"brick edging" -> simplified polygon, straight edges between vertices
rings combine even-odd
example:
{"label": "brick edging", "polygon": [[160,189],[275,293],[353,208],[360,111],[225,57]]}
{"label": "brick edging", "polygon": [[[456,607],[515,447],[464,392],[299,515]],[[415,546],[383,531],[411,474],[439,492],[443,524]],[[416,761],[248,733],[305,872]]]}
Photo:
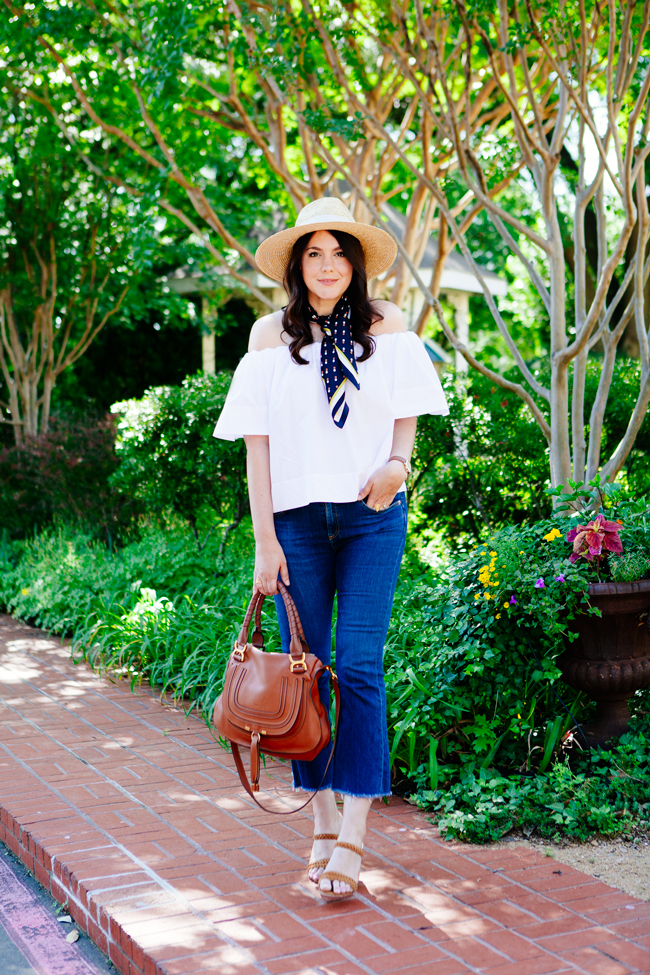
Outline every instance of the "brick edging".
{"label": "brick edging", "polygon": [[164,975],[164,970],[136,944],[117,921],[102,907],[96,904],[86,888],[59,858],[50,855],[40,842],[36,841],[29,829],[19,823],[4,806],[0,806],[0,839],[21,861],[27,870],[50,895],[60,904],[67,903],[69,913],[78,927],[110,960],[123,975]]}

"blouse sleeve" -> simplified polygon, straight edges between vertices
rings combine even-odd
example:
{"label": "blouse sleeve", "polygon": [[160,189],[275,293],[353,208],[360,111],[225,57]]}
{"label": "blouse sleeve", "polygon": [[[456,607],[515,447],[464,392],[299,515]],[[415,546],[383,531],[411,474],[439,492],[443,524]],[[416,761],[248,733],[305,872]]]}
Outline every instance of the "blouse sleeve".
{"label": "blouse sleeve", "polygon": [[428,414],[447,415],[449,411],[447,403],[438,375],[423,343],[414,332],[395,333],[393,372],[394,380],[392,402],[395,419]]}
{"label": "blouse sleeve", "polygon": [[263,352],[249,352],[243,358],[235,371],[227,397],[213,434],[216,438],[233,441],[246,435],[268,435],[269,430],[268,413],[269,361]]}

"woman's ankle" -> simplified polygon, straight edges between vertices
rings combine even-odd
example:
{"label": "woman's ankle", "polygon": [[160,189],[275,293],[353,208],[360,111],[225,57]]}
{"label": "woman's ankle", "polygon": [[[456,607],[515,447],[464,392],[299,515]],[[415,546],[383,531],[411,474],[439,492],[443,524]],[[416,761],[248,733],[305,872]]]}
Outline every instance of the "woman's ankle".
{"label": "woman's ankle", "polygon": [[327,833],[338,834],[342,824],[342,816],[336,804],[334,794],[329,790],[325,790],[324,792],[317,795],[314,799],[312,808],[314,816],[314,833],[317,834]]}
{"label": "woman's ankle", "polygon": [[367,818],[370,807],[370,802],[363,800],[358,800],[350,797],[345,801],[343,818],[340,833],[340,840],[351,843],[355,845],[362,846],[367,830]]}

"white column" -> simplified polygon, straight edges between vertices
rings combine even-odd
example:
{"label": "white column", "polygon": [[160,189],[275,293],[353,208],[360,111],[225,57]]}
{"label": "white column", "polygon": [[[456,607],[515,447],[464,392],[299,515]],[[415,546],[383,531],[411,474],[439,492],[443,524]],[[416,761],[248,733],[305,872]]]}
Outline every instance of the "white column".
{"label": "white column", "polygon": [[[456,336],[461,343],[469,348],[469,293],[462,291],[447,291],[447,299],[454,308],[455,312],[454,317],[454,329]],[[460,353],[456,351],[455,356],[455,367],[457,372],[468,372],[468,363]]]}
{"label": "white column", "polygon": [[213,324],[216,317],[216,310],[212,305],[207,297],[203,295],[202,300],[202,316],[203,328],[210,331],[202,331],[202,368],[203,372],[214,375],[216,371],[215,364],[215,337],[213,329]]}

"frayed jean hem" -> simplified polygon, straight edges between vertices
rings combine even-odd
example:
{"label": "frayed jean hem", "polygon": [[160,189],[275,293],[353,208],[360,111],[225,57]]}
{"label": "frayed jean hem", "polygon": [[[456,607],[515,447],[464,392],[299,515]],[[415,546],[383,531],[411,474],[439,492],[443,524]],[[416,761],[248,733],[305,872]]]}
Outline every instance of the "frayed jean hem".
{"label": "frayed jean hem", "polygon": [[333,790],[342,796],[347,796],[353,798],[359,798],[370,799],[370,800],[387,798],[392,796],[392,792],[384,792],[377,794],[363,794],[338,790]]}
{"label": "frayed jean hem", "polygon": [[324,785],[315,790],[294,784],[292,788],[295,793],[317,793],[322,791],[331,790],[337,794],[345,797],[371,799],[369,800],[388,798],[392,796],[392,792],[373,794],[362,794],[336,789],[329,785]]}
{"label": "frayed jean hem", "polygon": [[292,788],[293,792],[300,793],[315,794],[322,791],[331,790],[331,785],[322,785],[315,789],[311,788],[307,788],[300,785],[293,784]]}

